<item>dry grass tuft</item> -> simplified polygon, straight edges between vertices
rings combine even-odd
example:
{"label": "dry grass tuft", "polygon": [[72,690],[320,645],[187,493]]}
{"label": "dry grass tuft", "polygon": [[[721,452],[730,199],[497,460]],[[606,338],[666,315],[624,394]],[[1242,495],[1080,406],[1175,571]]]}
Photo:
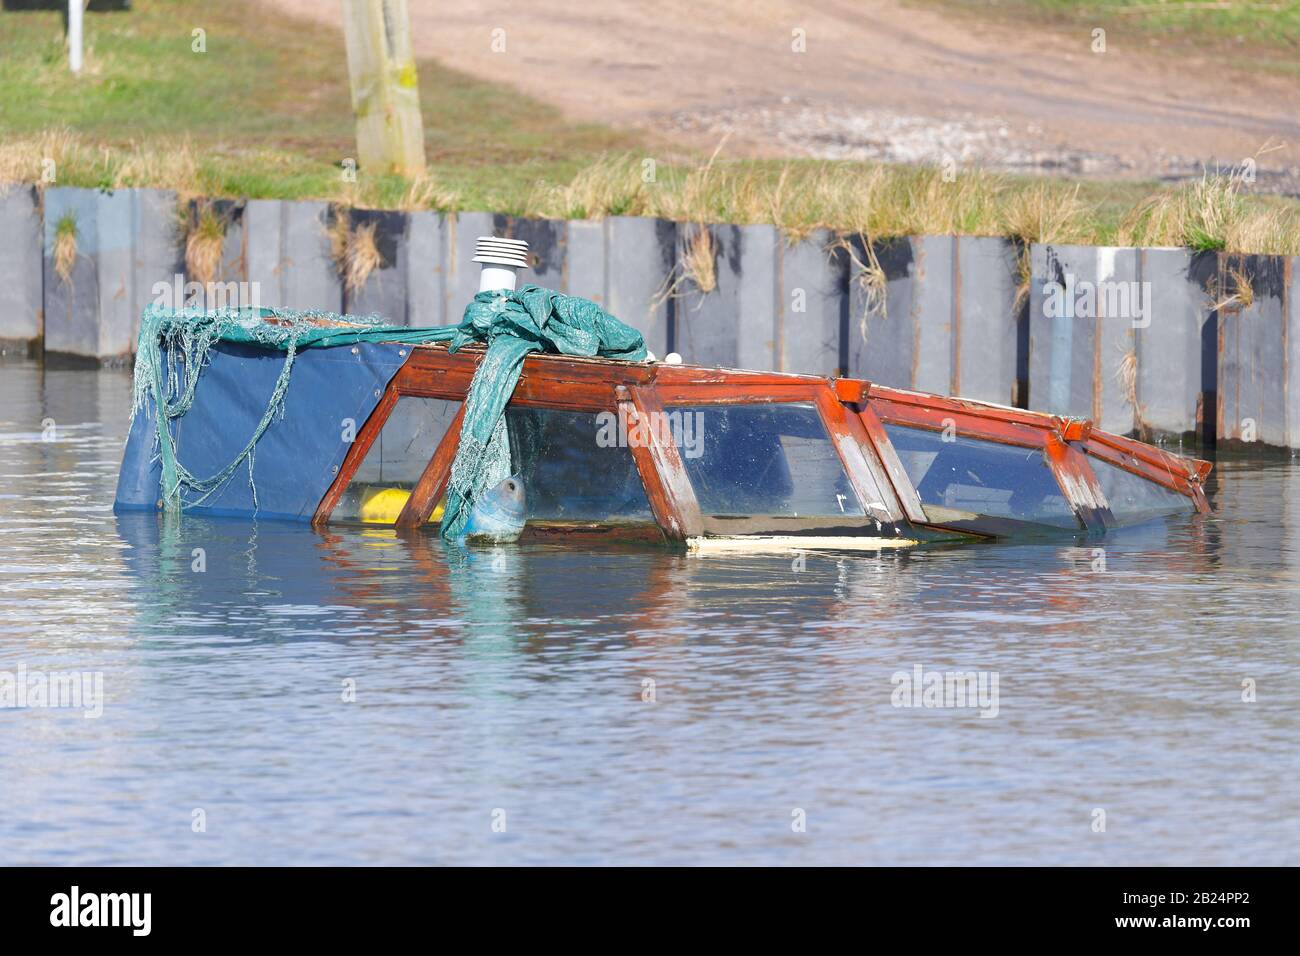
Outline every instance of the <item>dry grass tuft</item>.
{"label": "dry grass tuft", "polygon": [[1250,308],[1255,299],[1252,280],[1242,269],[1230,268],[1227,273],[1228,282],[1221,284],[1215,279],[1210,286],[1211,310],[1217,311],[1227,308],[1242,310]]}
{"label": "dry grass tuft", "polygon": [[1144,407],[1139,404],[1138,389],[1138,356],[1135,348],[1129,347],[1124,353],[1116,369],[1114,376],[1123,394],[1123,401],[1133,409],[1134,425],[1137,435],[1148,435],[1151,429],[1145,418]]}
{"label": "dry grass tuft", "polygon": [[54,270],[65,285],[70,282],[77,255],[77,223],[72,213],[65,213],[58,221],[56,225],[54,249]]}
{"label": "dry grass tuft", "polygon": [[847,255],[851,263],[854,280],[862,291],[864,304],[863,312],[859,320],[859,333],[864,344],[868,339],[868,319],[874,312],[884,318],[888,318],[887,276],[879,261],[874,242],[866,235],[858,233],[857,238],[863,248],[865,259],[859,257],[853,236],[840,236],[828,245],[827,252],[842,251]]}
{"label": "dry grass tuft", "polygon": [[1025,243],[1086,243],[1092,239],[1087,226],[1088,206],[1080,199],[1078,186],[1065,190],[1044,180],[1010,192],[1000,218],[1004,233]]}
{"label": "dry grass tuft", "polygon": [[535,188],[525,205],[529,215],[581,219],[599,219],[612,215],[649,215],[650,201],[649,188],[656,184],[645,182],[645,159],[629,155],[603,156],[579,171],[569,183],[562,185],[545,185]]}
{"label": "dry grass tuft", "polygon": [[1064,192],[1045,182],[1039,182],[1024,188],[1013,191],[1003,209],[1001,218],[1005,233],[1015,239],[1020,247],[1017,266],[1019,280],[1012,309],[1018,313],[1028,300],[1032,275],[1031,260],[1031,243],[1087,243],[1095,241],[1086,228],[1087,206],[1079,197],[1079,187]]}
{"label": "dry grass tuft", "polygon": [[352,226],[350,213],[344,209],[339,209],[328,231],[333,259],[348,292],[353,294],[363,288],[372,272],[385,264],[375,241],[377,223],[373,222]]}
{"label": "dry grass tuft", "polygon": [[1249,277],[1242,270],[1230,270],[1229,275],[1233,282],[1235,290],[1233,294],[1244,310],[1251,307],[1255,300],[1253,285]]}
{"label": "dry grass tuft", "polygon": [[134,143],[122,148],[91,144],[65,129],[54,129],[34,136],[9,138],[0,143],[0,182],[33,182],[45,187],[73,183],[113,189],[154,187],[174,190],[184,197],[197,197],[203,190],[199,160],[194,146],[187,140]]}
{"label": "dry grass tuft", "polygon": [[1249,183],[1244,166],[1226,172],[1204,173],[1200,179],[1155,193],[1137,204],[1122,220],[1116,238],[1120,244],[1146,246],[1179,246],[1201,251],[1218,251],[1283,255],[1300,255],[1300,211],[1294,205],[1269,197],[1255,197],[1248,194]]}
{"label": "dry grass tuft", "polygon": [[449,211],[458,208],[458,198],[455,193],[443,187],[432,174],[427,171],[410,181],[405,191],[397,200],[396,208],[407,212],[434,209],[442,211]]}
{"label": "dry grass tuft", "polygon": [[349,211],[345,208],[338,208],[331,223],[327,229],[327,234],[331,249],[331,255],[340,274],[344,273],[348,245],[350,240],[351,220]]}
{"label": "dry grass tuft", "polygon": [[1124,397],[1125,402],[1136,410],[1137,406],[1137,375],[1138,367],[1136,349],[1129,348],[1124,354],[1114,374],[1116,381],[1120,384]]}
{"label": "dry grass tuft", "polygon": [[4,138],[0,143],[0,182],[28,182],[49,184],[49,175],[54,175],[56,182],[60,172],[85,150],[72,133],[66,130],[46,130],[37,136],[28,137]]}
{"label": "dry grass tuft", "polygon": [[188,218],[185,242],[185,262],[187,275],[192,280],[206,286],[216,279],[221,266],[227,222],[219,213],[211,201],[205,201],[198,204],[193,214]]}
{"label": "dry grass tuft", "polygon": [[685,244],[682,266],[683,275],[691,280],[699,292],[706,295],[714,291],[717,286],[716,264],[717,248],[711,230],[706,226],[696,226]]}
{"label": "dry grass tuft", "polygon": [[198,160],[193,146],[187,139],[171,143],[157,143],[148,145],[133,143],[129,151],[117,157],[107,151],[103,152],[102,163],[110,170],[113,188],[150,187],[164,186],[177,192],[181,199],[196,198],[202,191]]}
{"label": "dry grass tuft", "polygon": [[683,295],[682,286],[689,280],[700,294],[707,295],[713,292],[717,286],[716,257],[718,253],[716,242],[708,225],[694,224],[687,227],[689,231],[678,260],[653,297],[649,308],[653,312],[670,299],[679,298]]}

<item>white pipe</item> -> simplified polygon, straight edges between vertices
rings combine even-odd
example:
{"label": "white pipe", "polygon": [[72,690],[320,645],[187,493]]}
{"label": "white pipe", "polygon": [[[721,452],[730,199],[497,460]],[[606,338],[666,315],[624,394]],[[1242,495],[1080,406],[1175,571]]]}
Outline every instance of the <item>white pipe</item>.
{"label": "white pipe", "polygon": [[69,62],[71,72],[78,75],[82,69],[83,23],[83,0],[68,0],[68,28]]}
{"label": "white pipe", "polygon": [[479,291],[515,290],[517,281],[517,268],[497,265],[485,265],[481,268]]}

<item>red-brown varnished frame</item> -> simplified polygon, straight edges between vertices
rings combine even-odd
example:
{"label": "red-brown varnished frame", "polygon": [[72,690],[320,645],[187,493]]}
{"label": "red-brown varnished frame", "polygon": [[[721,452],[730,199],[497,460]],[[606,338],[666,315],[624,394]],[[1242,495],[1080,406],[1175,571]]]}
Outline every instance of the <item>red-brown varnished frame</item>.
{"label": "red-brown varnished frame", "polygon": [[[901,503],[859,417],[842,405],[828,380],[815,377],[663,365],[620,363],[570,357],[529,355],[510,401],[515,404],[591,412],[623,410],[632,425],[638,416],[653,416],[674,405],[741,404],[759,402],[800,402],[816,407],[866,513],[877,520],[900,523],[912,517]],[[313,524],[326,524],[399,399],[409,395],[462,402],[484,349],[471,347],[452,354],[443,346],[416,346],[359,432],[314,517]],[[632,442],[631,451],[660,531],[672,542],[701,534],[703,519],[678,449],[651,427],[647,444]],[[446,487],[458,440],[463,411],[459,412],[423,471],[395,524],[401,529],[425,524]]]}
{"label": "red-brown varnished frame", "polygon": [[958,433],[994,442],[1043,448],[1068,499],[1072,502],[1089,528],[1115,525],[1096,476],[1088,461],[1089,454],[1191,498],[1195,508],[1205,514],[1210,508],[1201,483],[1213,467],[1209,462],[1177,456],[1141,442],[1098,430],[1089,421],[876,385],[866,386],[870,404],[886,422],[940,430],[951,423]]}
{"label": "red-brown varnished frame", "polygon": [[1073,509],[1086,530],[1103,530],[1115,524],[1095,477],[1084,456],[1075,451],[1060,435],[1058,419],[1021,410],[870,385],[868,415],[878,416],[880,421],[878,444],[889,439],[883,427],[884,422],[933,431],[941,431],[950,428],[957,434],[994,443],[1041,449],[1063,496]]}
{"label": "red-brown varnished frame", "polygon": [[736,372],[680,366],[663,366],[653,384],[663,407],[762,403],[766,402],[810,404],[816,409],[866,515],[879,522],[893,524],[904,523],[909,517],[886,472],[861,421],[839,398],[832,381],[820,378],[776,373]]}
{"label": "red-brown varnished frame", "polygon": [[1094,430],[1081,443],[1082,449],[1090,455],[1126,470],[1191,498],[1198,512],[1208,514],[1211,509],[1202,484],[1212,469],[1211,462],[1177,456],[1150,445],[1112,434]]}
{"label": "red-brown varnished frame", "polygon": [[[527,357],[511,403],[586,412],[615,411],[627,416],[630,427],[641,417],[653,418],[674,406],[771,402],[806,402],[817,409],[864,510],[877,520],[945,527],[929,520],[884,427],[885,422],[935,430],[953,427],[958,434],[1000,443],[1041,449],[1059,484],[1087,528],[1099,530],[1115,524],[1088,459],[1090,454],[1190,497],[1199,511],[1210,510],[1201,486],[1211,464],[1175,456],[1139,442],[1095,430],[1090,423],[1000,406],[885,387],[854,379],[825,379],[811,376],[536,355]],[[364,424],[315,514],[313,524],[326,523],[401,396],[414,396],[462,402],[484,350],[476,346],[452,354],[443,346],[416,346]],[[658,528],[668,540],[679,542],[702,533],[703,517],[678,449],[655,428],[648,428],[648,442],[629,443]],[[395,525],[403,529],[425,524],[446,488],[463,418],[462,406],[416,484]]]}

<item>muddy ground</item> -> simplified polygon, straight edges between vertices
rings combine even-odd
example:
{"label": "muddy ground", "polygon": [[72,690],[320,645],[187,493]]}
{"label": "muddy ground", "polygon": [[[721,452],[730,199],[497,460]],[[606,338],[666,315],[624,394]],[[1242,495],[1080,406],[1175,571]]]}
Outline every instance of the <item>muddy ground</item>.
{"label": "muddy ground", "polygon": [[[570,117],[651,131],[659,142],[709,148],[728,133],[727,155],[830,157],[935,163],[1113,178],[1180,178],[1258,155],[1261,187],[1300,193],[1300,83],[1283,75],[1248,71],[1220,57],[1171,51],[1115,22],[1106,24],[1105,52],[1094,52],[1092,29],[1048,31],[885,0],[661,0],[531,0],[409,0],[417,55],[431,57],[481,78],[505,82],[559,107]],[[338,24],[341,4],[319,0],[262,0],[298,15]]]}

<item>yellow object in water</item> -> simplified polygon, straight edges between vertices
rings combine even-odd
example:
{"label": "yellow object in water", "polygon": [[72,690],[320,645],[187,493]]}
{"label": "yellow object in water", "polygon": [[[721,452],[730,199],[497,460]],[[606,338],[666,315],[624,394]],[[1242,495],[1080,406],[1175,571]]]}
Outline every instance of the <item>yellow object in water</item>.
{"label": "yellow object in water", "polygon": [[[363,498],[360,509],[360,518],[362,522],[394,525],[411,494],[409,490],[397,488],[378,488],[367,492]],[[440,501],[428,520],[429,523],[441,522],[445,506],[445,499]]]}
{"label": "yellow object in water", "polygon": [[360,519],[365,523],[394,524],[410,496],[411,491],[397,488],[379,488],[368,493],[363,497],[360,509]]}

